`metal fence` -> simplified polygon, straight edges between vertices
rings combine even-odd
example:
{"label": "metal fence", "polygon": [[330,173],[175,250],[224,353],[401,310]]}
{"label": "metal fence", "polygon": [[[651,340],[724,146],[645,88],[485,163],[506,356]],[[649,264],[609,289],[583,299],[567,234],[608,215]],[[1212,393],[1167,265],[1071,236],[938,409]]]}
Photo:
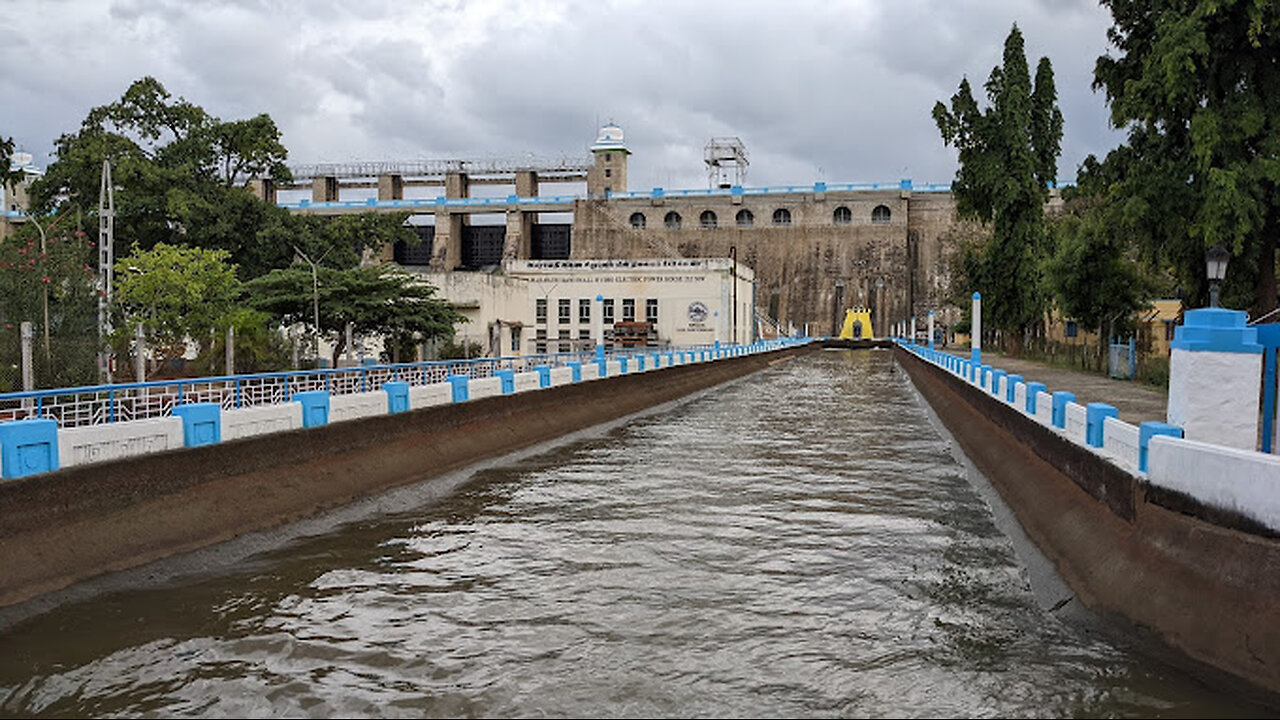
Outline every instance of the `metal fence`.
{"label": "metal fence", "polygon": [[[597,359],[594,349],[577,352],[463,360],[448,360],[330,369],[321,369],[76,387],[0,394],[0,422],[36,417],[53,419],[62,427],[76,427],[168,416],[175,405],[197,402],[213,402],[228,410],[287,402],[298,392],[322,390],[338,396],[381,389],[386,382],[399,381],[415,386],[444,382],[451,374],[475,378],[491,377],[499,370],[529,372],[540,366],[563,367],[572,362],[589,362]],[[712,345],[606,350],[605,359],[710,349]]]}
{"label": "metal fence", "polygon": [[1135,378],[1137,360],[1135,339],[1131,338],[1123,342],[1118,339],[1112,341],[1109,346],[1108,361],[1108,375],[1113,378],[1130,379]]}

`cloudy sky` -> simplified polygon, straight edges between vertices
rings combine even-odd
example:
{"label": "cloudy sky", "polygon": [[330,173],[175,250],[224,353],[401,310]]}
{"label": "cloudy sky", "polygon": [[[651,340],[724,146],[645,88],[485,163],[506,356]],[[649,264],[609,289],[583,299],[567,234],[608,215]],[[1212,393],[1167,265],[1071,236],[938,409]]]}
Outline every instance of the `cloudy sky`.
{"label": "cloudy sky", "polygon": [[738,136],[750,152],[749,185],[831,182],[949,182],[955,171],[955,153],[942,144],[929,112],[936,101],[949,99],[963,75],[979,87],[999,59],[1003,40],[1014,22],[1024,33],[1030,63],[1047,54],[1054,64],[1066,129],[1058,177],[1070,180],[1085,155],[1106,153],[1121,137],[1108,127],[1105,102],[1090,89],[1094,60],[1107,50],[1108,13],[1091,0],[792,0],[781,1],[539,0],[334,0],[0,0],[0,136],[8,136],[46,165],[56,136],[76,129],[91,107],[112,102],[138,77],[154,75],[170,90],[226,120],[268,112],[280,127],[292,162],[583,155],[604,120],[621,124],[632,152],[629,189],[706,187],[703,148],[712,136]]}

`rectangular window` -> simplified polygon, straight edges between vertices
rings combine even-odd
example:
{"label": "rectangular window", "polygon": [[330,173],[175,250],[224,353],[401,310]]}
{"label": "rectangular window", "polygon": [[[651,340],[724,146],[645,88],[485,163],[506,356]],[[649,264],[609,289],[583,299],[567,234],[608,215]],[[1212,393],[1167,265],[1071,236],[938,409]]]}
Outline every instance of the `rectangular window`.
{"label": "rectangular window", "polygon": [[585,328],[581,328],[579,331],[579,339],[588,341],[591,340],[591,333],[589,329]]}
{"label": "rectangular window", "polygon": [[591,319],[591,301],[588,299],[579,299],[578,304],[578,319],[579,323],[586,324],[590,323]]}
{"label": "rectangular window", "polygon": [[545,324],[547,321],[547,298],[540,298],[536,300],[535,307],[535,321],[539,324]]}
{"label": "rectangular window", "polygon": [[559,352],[563,353],[572,351],[571,343],[569,341],[571,337],[569,329],[561,329],[559,332],[559,337],[560,341],[559,346]]}
{"label": "rectangular window", "polygon": [[547,352],[547,346],[546,342],[535,342],[535,354],[543,354]]}
{"label": "rectangular window", "polygon": [[540,327],[535,330],[535,352],[540,354],[547,352],[547,343],[545,342],[547,337],[547,332],[546,328]]}
{"label": "rectangular window", "polygon": [[567,299],[560,299],[558,302],[558,322],[562,324],[568,324],[571,320],[571,300]]}
{"label": "rectangular window", "polygon": [[634,322],[636,318],[635,299],[624,299],[622,302],[622,322]]}
{"label": "rectangular window", "polygon": [[521,341],[522,328],[519,326],[513,326],[510,331],[511,345],[514,352],[518,354],[522,352]]}
{"label": "rectangular window", "polygon": [[605,176],[606,178],[611,177],[611,169],[607,168],[605,170]]}
{"label": "rectangular window", "polygon": [[615,307],[613,299],[605,299],[603,302],[603,306],[602,311],[604,324],[607,326],[614,324],[615,320]]}
{"label": "rectangular window", "polygon": [[651,298],[646,300],[646,322],[657,324],[658,320],[658,300]]}

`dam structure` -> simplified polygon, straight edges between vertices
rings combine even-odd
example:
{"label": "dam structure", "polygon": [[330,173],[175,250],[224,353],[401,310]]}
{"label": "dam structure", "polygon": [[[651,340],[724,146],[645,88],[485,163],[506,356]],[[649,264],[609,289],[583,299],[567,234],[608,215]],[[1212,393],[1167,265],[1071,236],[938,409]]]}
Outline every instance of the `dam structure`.
{"label": "dam structure", "polygon": [[[471,272],[498,267],[507,260],[577,260],[734,257],[756,272],[756,308],[783,327],[808,328],[813,335],[839,335],[847,307],[868,308],[874,328],[885,328],[893,319],[937,311],[939,323],[959,320],[959,311],[942,303],[950,278],[949,259],[963,225],[956,219],[949,185],[918,184],[906,179],[885,183],[832,183],[755,187],[741,185],[744,174],[727,172],[717,140],[708,145],[709,188],[630,190],[627,177],[631,154],[620,126],[606,124],[586,156],[551,159],[333,163],[292,166],[294,182],[280,187],[260,178],[248,181],[257,196],[298,213],[329,215],[366,212],[408,212],[422,242],[388,249],[384,258],[423,272]],[[567,182],[583,187],[576,193],[539,194],[543,183],[562,189]],[[484,196],[472,196],[477,188],[486,188]]]}

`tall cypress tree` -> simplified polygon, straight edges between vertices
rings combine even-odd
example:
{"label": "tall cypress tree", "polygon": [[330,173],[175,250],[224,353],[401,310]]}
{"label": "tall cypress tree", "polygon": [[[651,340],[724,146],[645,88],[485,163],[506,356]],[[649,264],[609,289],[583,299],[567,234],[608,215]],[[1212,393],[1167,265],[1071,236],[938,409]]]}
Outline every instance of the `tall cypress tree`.
{"label": "tall cypress tree", "polygon": [[949,108],[939,101],[932,113],[945,143],[958,149],[960,166],[952,186],[959,217],[989,223],[993,237],[978,251],[969,256],[962,270],[973,287],[984,295],[984,325],[1010,333],[1015,349],[1020,348],[1023,332],[1040,318],[1046,301],[1040,278],[1040,259],[1046,252],[1044,205],[1049,196],[1049,185],[1056,175],[1063,120],[1057,103],[1051,62],[1041,57],[1033,84],[1025,54],[1023,37],[1015,24],[1005,41],[1002,64],[993,69],[984,87],[990,105],[984,109],[974,100],[968,80],[963,78]]}

